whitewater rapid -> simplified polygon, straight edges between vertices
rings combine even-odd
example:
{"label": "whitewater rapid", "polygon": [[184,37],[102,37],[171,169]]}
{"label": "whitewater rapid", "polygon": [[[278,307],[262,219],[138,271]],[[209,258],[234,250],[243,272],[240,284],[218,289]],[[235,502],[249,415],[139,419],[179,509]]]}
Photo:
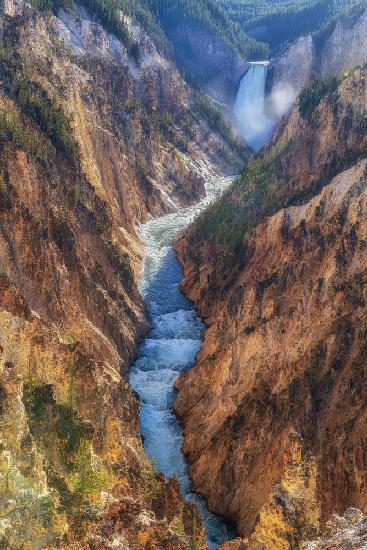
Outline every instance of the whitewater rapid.
{"label": "whitewater rapid", "polygon": [[187,499],[195,502],[200,510],[206,527],[207,541],[210,548],[216,548],[236,535],[231,527],[221,519],[209,512],[203,499],[191,492],[192,486],[188,473],[188,467],[181,450],[183,439],[181,426],[174,414],[172,409],[175,398],[174,384],[181,372],[193,366],[196,355],[201,348],[204,332],[204,326],[192,305],[181,292],[179,286],[183,274],[172,245],[174,238],[180,230],[189,224],[200,211],[204,209],[217,193],[221,192],[231,183],[231,178],[218,178],[202,166],[206,180],[206,198],[197,205],[148,221],[141,229],[141,237],[145,246],[146,254],[141,282],[141,291],[152,318],[152,329],[140,346],[138,357],[130,372],[130,384],[142,400],[141,417],[141,431],[146,452],[155,463],[157,469],[165,474],[166,478],[176,476],[180,484],[182,494]]}

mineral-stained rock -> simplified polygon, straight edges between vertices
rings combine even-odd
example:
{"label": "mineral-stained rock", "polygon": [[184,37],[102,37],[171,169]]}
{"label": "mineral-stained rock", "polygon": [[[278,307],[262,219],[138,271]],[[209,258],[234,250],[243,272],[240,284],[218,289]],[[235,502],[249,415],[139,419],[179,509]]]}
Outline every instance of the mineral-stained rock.
{"label": "mineral-stained rock", "polygon": [[172,62],[160,56],[151,40],[129,19],[130,30],[139,38],[140,62],[130,59],[124,46],[83,11],[77,16],[61,12],[60,18],[43,13],[17,0],[5,0],[0,13],[1,46],[0,83],[0,548],[31,550],[43,548],[70,548],[183,549],[204,547],[202,525],[196,509],[181,500],[176,482],[167,484],[154,470],[143,450],[139,426],[139,405],[128,384],[125,374],[150,323],[138,287],[143,250],[135,227],[152,215],[158,215],[195,202],[203,196],[204,186],[197,160],[200,150],[202,163],[233,170],[240,157],[193,110],[196,94],[183,80]]}
{"label": "mineral-stained rock", "polygon": [[367,519],[364,513],[360,510],[353,508],[349,508],[342,516],[334,515],[329,519],[322,534],[317,540],[305,542],[301,550],[355,550],[364,548],[367,542]]}
{"label": "mineral-stained rock", "polygon": [[[184,423],[184,450],[191,465],[191,475],[197,491],[206,497],[212,510],[233,520],[251,548],[298,548],[302,541],[313,538],[333,512],[342,513],[350,506],[363,507],[367,504],[365,471],[366,467],[365,392],[366,332],[364,320],[366,313],[366,219],[367,189],[366,160],[355,162],[366,150],[365,112],[366,104],[365,71],[357,71],[342,82],[337,92],[321,99],[311,120],[301,117],[297,106],[259,162],[270,162],[270,172],[279,184],[279,192],[271,210],[258,217],[233,250],[214,236],[205,240],[195,224],[178,239],[177,248],[185,273],[183,289],[195,303],[208,326],[203,347],[194,368],[180,376],[175,410]],[[239,183],[223,197],[227,207],[233,202],[245,216],[246,175],[242,187]],[[283,457],[292,455],[292,433],[300,435],[300,464],[290,468]],[[232,544],[243,545],[243,540]]]}

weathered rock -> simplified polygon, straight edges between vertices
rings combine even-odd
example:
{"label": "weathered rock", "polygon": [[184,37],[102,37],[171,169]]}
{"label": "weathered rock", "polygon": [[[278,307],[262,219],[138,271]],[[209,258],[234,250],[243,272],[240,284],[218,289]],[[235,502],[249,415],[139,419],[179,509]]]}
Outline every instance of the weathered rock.
{"label": "weathered rock", "polygon": [[240,81],[248,66],[247,62],[223,40],[218,36],[193,24],[177,21],[176,25],[171,24],[167,32],[175,47],[176,55],[179,62],[189,74],[194,76],[197,80],[208,92],[211,96],[221,102],[231,105],[235,97]]}
{"label": "weathered rock", "polygon": [[[235,521],[242,536],[251,537],[245,544],[254,544],[253,548],[297,548],[305,538],[312,538],[332,513],[342,513],[349,506],[366,506],[365,477],[366,435],[364,426],[365,356],[365,329],[363,320],[366,310],[365,282],[366,275],[365,250],[366,234],[365,213],[367,186],[366,161],[355,162],[366,153],[366,72],[358,69],[341,83],[337,91],[321,99],[312,116],[303,118],[296,107],[257,164],[259,172],[265,166],[265,180],[269,177],[269,189],[276,198],[270,208],[257,217],[234,250],[214,237],[205,240],[200,232],[200,223],[192,226],[178,239],[177,248],[185,276],[182,288],[195,303],[208,326],[203,347],[194,368],[180,377],[175,410],[183,422],[185,439],[184,450],[191,465],[191,475],[197,491],[207,498],[210,509]],[[224,196],[226,207],[233,203],[246,216],[246,186],[252,187],[246,176]],[[291,452],[289,434],[300,433],[303,450],[299,468],[289,470],[283,458]]]}
{"label": "weathered rock", "polygon": [[321,56],[321,73],[325,75],[332,74],[337,74],[351,69],[359,65],[363,65],[367,60],[367,39],[366,35],[367,15],[367,11],[364,11],[358,19],[352,22],[339,20],[333,32],[325,44]]}
{"label": "weathered rock", "polygon": [[287,208],[260,223],[246,241],[246,262],[236,275],[232,287],[206,302],[197,303],[197,297],[205,294],[191,286],[196,268],[190,259],[185,238],[177,243],[185,271],[184,291],[198,304],[209,325],[196,367],[181,377],[177,386],[179,391],[175,409],[183,422],[185,438],[184,450],[191,464],[191,473],[196,489],[207,498],[210,508],[235,521],[242,535],[251,534],[261,510],[270,510],[266,505],[275,485],[282,482],[285,476],[284,453],[290,453],[289,434],[295,430],[303,436],[305,448],[316,456],[317,486],[323,518],[350,505],[365,506],[364,477],[365,443],[363,393],[366,382],[363,373],[365,350],[364,338],[365,330],[360,320],[365,311],[364,280],[366,275],[364,259],[366,186],[366,166],[364,162],[337,177],[318,195],[302,206]]}
{"label": "weathered rock", "polygon": [[[156,474],[143,449],[139,426],[139,405],[124,376],[136,352],[137,344],[150,325],[137,285],[143,252],[135,227],[148,218],[194,202],[203,196],[203,181],[198,164],[199,151],[203,151],[199,161],[232,170],[237,161],[221,136],[211,132],[206,122],[190,111],[197,98],[194,91],[183,81],[173,63],[161,57],[148,37],[131,21],[128,22],[141,47],[141,63],[134,63],[120,42],[82,12],[77,17],[62,12],[59,18],[41,14],[30,6],[16,0],[5,1],[0,18],[2,45],[0,100],[1,119],[0,164],[0,546],[26,550],[45,548],[117,548],[136,549],[204,547],[201,521],[195,508],[182,500],[174,483],[167,483]],[[21,96],[17,87],[23,78],[27,85]],[[73,145],[74,156],[66,147]]]}
{"label": "weathered rock", "polygon": [[311,35],[300,38],[287,50],[277,59],[272,61],[269,68],[267,83],[268,94],[267,103],[267,107],[271,114],[277,114],[278,105],[280,104],[283,111],[279,114],[284,114],[291,110],[295,100],[302,89],[308,82],[314,69],[315,59],[315,47]]}
{"label": "weathered rock", "polygon": [[367,524],[366,517],[363,512],[354,508],[350,508],[341,516],[333,515],[327,523],[325,530],[322,535],[317,540],[310,542],[306,542],[302,547],[303,550],[351,550],[364,548],[367,542]]}
{"label": "weathered rock", "polygon": [[274,94],[279,88],[289,92],[290,105],[313,75],[318,74],[327,75],[343,73],[367,62],[367,39],[365,30],[367,22],[367,11],[363,11],[357,18],[342,19],[337,22],[333,31],[325,42],[317,45],[311,35],[301,37],[278,57],[272,61],[269,69],[268,90]]}

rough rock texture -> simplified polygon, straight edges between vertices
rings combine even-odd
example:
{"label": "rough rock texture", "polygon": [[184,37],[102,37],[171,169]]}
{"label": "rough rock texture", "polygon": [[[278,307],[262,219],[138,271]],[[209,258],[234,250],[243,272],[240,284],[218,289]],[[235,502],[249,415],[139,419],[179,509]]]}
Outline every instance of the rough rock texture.
{"label": "rough rock texture", "polygon": [[284,456],[284,473],[281,482],[274,487],[271,498],[267,504],[262,507],[255,531],[248,539],[236,539],[225,544],[222,550],[282,550],[286,548],[292,549],[301,547],[303,539],[314,536],[318,532],[320,513],[320,507],[317,495],[317,470],[315,461],[311,454],[304,451],[303,441],[299,434],[291,432],[289,436],[289,448]]}
{"label": "rough rock texture", "polygon": [[337,515],[333,515],[327,523],[323,535],[315,541],[305,543],[302,548],[305,550],[347,550],[362,549],[366,547],[367,541],[367,520],[363,512],[355,508],[349,508],[341,517]]}
{"label": "rough rock texture", "polygon": [[309,117],[302,117],[297,105],[286,121],[277,131],[267,154],[273,159],[273,170],[282,183],[281,192],[285,203],[300,202],[311,196],[335,175],[339,171],[350,165],[367,152],[367,71],[357,69],[348,77],[344,79],[334,93],[322,97],[313,114]]}
{"label": "rough rock texture", "polygon": [[279,88],[280,86],[288,88],[291,100],[294,101],[296,97],[309,80],[314,69],[315,57],[315,49],[312,37],[310,35],[305,37],[300,38],[285,51],[283,55],[271,63],[269,69],[267,86],[269,91]]}
{"label": "rough rock texture", "polygon": [[321,74],[336,74],[354,67],[358,65],[363,65],[367,60],[367,39],[366,35],[367,17],[367,10],[351,25],[347,22],[339,21],[330,37],[327,41],[323,49],[321,57]]}
{"label": "rough rock texture", "polygon": [[141,59],[139,65],[129,59],[123,46],[83,12],[77,17],[62,13],[59,18],[42,15],[29,6],[10,0],[4,2],[0,20],[2,42],[0,72],[0,547],[13,549],[66,548],[186,549],[203,547],[201,522],[193,506],[181,500],[176,482],[167,483],[157,474],[144,453],[139,430],[139,405],[124,376],[140,339],[149,325],[137,282],[143,252],[134,226],[152,216],[198,200],[203,195],[203,182],[195,163],[200,150],[203,162],[212,162],[229,170],[235,160],[227,143],[193,112],[195,93],[186,85],[172,63],[160,57],[149,38],[130,22],[131,28],[139,40]]}
{"label": "rough rock texture", "polygon": [[[364,71],[357,71],[342,83],[338,92],[323,99],[310,121],[301,118],[297,107],[263,156],[270,163],[280,190],[272,215],[260,218],[254,228],[248,231],[241,246],[231,252],[210,240],[202,241],[194,226],[181,236],[176,245],[185,271],[183,289],[195,303],[208,326],[202,351],[198,355],[196,367],[180,377],[175,408],[184,425],[184,450],[191,464],[191,475],[197,491],[206,497],[211,509],[235,521],[242,536],[254,534],[246,544],[251,548],[298,549],[301,540],[313,538],[318,529],[333,512],[341,513],[349,506],[366,506],[366,415],[364,395],[366,388],[366,328],[365,259],[367,186],[366,161],[353,162],[366,152],[366,76]],[[292,433],[297,433],[301,460],[287,462],[283,456],[292,456]],[[224,200],[241,202],[241,196],[230,190]]]}

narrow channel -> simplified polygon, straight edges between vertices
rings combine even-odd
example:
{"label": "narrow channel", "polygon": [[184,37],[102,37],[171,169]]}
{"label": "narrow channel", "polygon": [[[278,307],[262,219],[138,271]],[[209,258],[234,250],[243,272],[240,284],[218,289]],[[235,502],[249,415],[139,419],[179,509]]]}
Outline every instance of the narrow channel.
{"label": "narrow channel", "polygon": [[147,455],[155,462],[157,469],[165,474],[166,478],[176,476],[180,483],[181,491],[185,498],[195,502],[199,508],[205,524],[208,545],[212,550],[235,536],[232,528],[225,521],[209,512],[203,499],[192,493],[192,486],[188,473],[188,466],[181,450],[183,439],[181,427],[172,409],[175,398],[174,384],[180,372],[193,366],[196,355],[201,348],[205,328],[192,305],[180,291],[179,284],[182,278],[182,270],[173,248],[173,241],[178,232],[190,223],[197,214],[206,207],[216,194],[221,192],[231,183],[231,178],[220,178],[205,169],[206,189],[206,197],[198,204],[149,221],[141,228],[141,236],[145,245],[146,254],[141,282],[141,290],[152,318],[152,329],[140,346],[138,357],[130,372],[130,383],[141,399],[143,404],[141,410],[141,430]]}

